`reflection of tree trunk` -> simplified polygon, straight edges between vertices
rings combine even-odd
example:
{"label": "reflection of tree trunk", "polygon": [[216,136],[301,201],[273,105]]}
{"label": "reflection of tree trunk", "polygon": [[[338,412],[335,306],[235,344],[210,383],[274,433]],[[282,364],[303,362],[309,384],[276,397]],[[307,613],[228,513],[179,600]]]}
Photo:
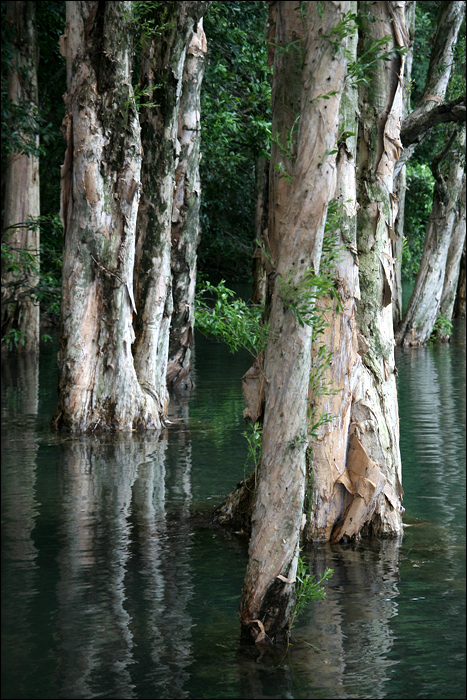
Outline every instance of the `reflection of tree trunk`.
{"label": "reflection of tree trunk", "polygon": [[196,259],[199,237],[200,188],[199,170],[200,150],[200,97],[207,46],[201,18],[193,31],[187,50],[185,63],[178,121],[178,141],[180,149],[177,166],[175,170],[175,187],[172,214],[171,245],[171,259],[173,308],[169,347],[169,357],[167,369],[167,381],[169,388],[189,388],[193,386],[193,381],[189,375],[194,322],[194,300],[196,280]]}
{"label": "reflection of tree trunk", "polygon": [[8,677],[15,680],[13,692],[6,686],[1,688],[4,697],[28,697],[35,666],[25,664],[25,660],[35,657],[38,641],[32,633],[31,623],[38,590],[37,578],[38,570],[36,561],[38,552],[32,535],[39,511],[36,495],[36,465],[38,442],[34,425],[37,416],[39,369],[35,355],[20,355],[2,361],[2,400],[1,404],[2,424],[1,459],[6,468],[2,468],[2,563],[2,594],[8,601],[8,605],[2,605],[2,643],[8,651]]}
{"label": "reflection of tree trunk", "polygon": [[[12,331],[18,331],[21,335],[17,348],[19,353],[39,351],[39,302],[30,294],[38,281],[39,257],[39,226],[28,228],[27,222],[29,218],[36,218],[40,216],[39,189],[39,160],[37,155],[16,152],[9,155],[7,159],[5,181],[4,216],[2,242],[12,247],[12,256],[20,266],[24,283],[13,291],[11,301],[3,305],[6,299],[2,298],[2,312],[1,331],[2,337]],[[14,41],[15,57],[8,75],[8,99],[14,103],[23,105],[30,118],[38,103],[37,68],[38,55],[36,19],[36,3],[28,1],[7,2],[6,23],[13,25],[15,36]],[[2,268],[2,286],[15,283],[16,273],[6,273]],[[20,254],[22,250],[34,256],[34,263],[26,270]],[[2,291],[2,297],[9,297],[9,290],[6,286]],[[5,343],[1,351],[9,351],[10,345]],[[35,139],[35,146],[39,146],[39,135]]]}
{"label": "reflection of tree trunk", "polygon": [[[104,692],[115,697],[134,697],[133,675],[135,662],[151,668],[150,677],[146,679],[149,694],[155,692],[157,697],[187,697],[184,685],[189,676],[186,669],[191,653],[191,621],[185,609],[192,594],[192,577],[189,557],[187,508],[191,498],[190,456],[187,444],[182,447],[183,458],[176,461],[176,471],[166,469],[167,436],[155,435],[141,437],[84,438],[61,443],[60,475],[62,551],[60,555],[60,578],[57,589],[59,608],[57,625],[61,643],[61,653],[58,682],[65,697],[94,697]],[[167,508],[168,499],[180,502],[180,491],[185,505],[179,520]],[[130,598],[126,594],[129,586],[134,593]],[[182,441],[186,442],[188,434],[182,431]],[[134,566],[130,551],[139,564]]]}

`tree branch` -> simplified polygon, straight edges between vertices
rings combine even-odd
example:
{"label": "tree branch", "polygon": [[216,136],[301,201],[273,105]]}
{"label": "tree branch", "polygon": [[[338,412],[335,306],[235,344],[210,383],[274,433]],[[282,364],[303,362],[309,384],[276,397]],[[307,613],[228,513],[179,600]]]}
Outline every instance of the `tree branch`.
{"label": "tree branch", "polygon": [[453,101],[445,104],[439,104],[426,112],[420,105],[403,121],[401,129],[401,140],[404,147],[419,143],[428,133],[433,127],[441,123],[451,122],[462,123],[466,121],[466,112],[465,97],[461,97]]}

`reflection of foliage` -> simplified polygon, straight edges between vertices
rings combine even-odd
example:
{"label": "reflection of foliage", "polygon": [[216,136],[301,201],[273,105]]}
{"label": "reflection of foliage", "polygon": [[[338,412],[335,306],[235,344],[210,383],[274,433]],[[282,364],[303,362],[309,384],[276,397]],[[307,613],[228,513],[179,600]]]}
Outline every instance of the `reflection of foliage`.
{"label": "reflection of foliage", "polygon": [[316,581],[315,576],[307,573],[307,567],[303,559],[299,554],[298,561],[296,579],[295,598],[290,619],[288,631],[289,636],[291,630],[294,626],[296,619],[304,610],[309,603],[313,600],[325,599],[326,593],[322,585],[326,580],[330,579],[333,573],[332,569],[327,568],[321,578]]}
{"label": "reflection of foliage", "polygon": [[267,3],[243,0],[242,2],[213,2],[204,19],[204,26],[208,42],[208,50],[202,94],[202,158],[200,167],[202,187],[201,220],[202,237],[199,252],[200,269],[218,271],[229,277],[244,277],[249,274],[253,249],[254,193],[254,157],[269,151],[270,117],[270,69],[267,65],[267,50],[264,33],[267,14]]}
{"label": "reflection of foliage", "polygon": [[431,210],[433,198],[434,178],[428,165],[410,161],[407,165],[407,193],[405,203],[405,223],[404,230],[405,236],[402,259],[402,273],[404,278],[410,279],[417,274],[423,250],[426,229]]}

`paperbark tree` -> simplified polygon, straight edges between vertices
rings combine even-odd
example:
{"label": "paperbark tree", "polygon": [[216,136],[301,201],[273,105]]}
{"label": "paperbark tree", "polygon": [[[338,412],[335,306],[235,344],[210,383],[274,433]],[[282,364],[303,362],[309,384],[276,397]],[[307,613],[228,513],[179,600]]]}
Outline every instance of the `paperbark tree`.
{"label": "paperbark tree", "polygon": [[178,122],[178,140],[180,147],[177,166],[175,170],[175,187],[172,212],[171,245],[171,261],[173,304],[172,324],[170,329],[169,356],[167,371],[167,383],[170,388],[186,389],[194,386],[189,374],[194,322],[194,301],[196,281],[196,270],[197,250],[199,242],[200,184],[199,170],[200,152],[200,104],[201,90],[207,46],[201,18],[193,30],[186,54]]}
{"label": "paperbark tree", "polygon": [[[359,537],[364,532],[380,535],[396,535],[402,532],[401,479],[391,297],[394,280],[393,226],[397,211],[397,199],[393,191],[393,171],[401,150],[400,135],[404,66],[404,58],[396,54],[388,61],[377,62],[368,85],[360,85],[358,97],[358,111],[352,88],[347,86],[341,105],[341,133],[353,132],[356,112],[360,115],[357,142],[351,136],[340,142],[338,165],[338,198],[344,205],[338,232],[342,249],[340,262],[336,265],[336,282],[343,310],[326,315],[329,324],[321,341],[332,356],[323,380],[337,393],[329,395],[311,395],[316,415],[327,414],[332,418],[318,429],[317,438],[310,442],[309,455],[311,470],[305,536],[314,541],[338,541],[343,538]],[[360,53],[364,53],[373,42],[390,35],[387,49],[407,46],[408,36],[405,26],[404,2],[362,3],[360,15],[366,19],[359,38]]]}
{"label": "paperbark tree", "polygon": [[[59,361],[59,400],[53,423],[55,428],[76,431],[160,428],[165,418],[167,406],[166,373],[171,304],[170,273],[170,238],[179,97],[186,44],[194,22],[190,9],[197,15],[204,7],[204,3],[173,3],[152,7],[153,33],[147,37],[142,58],[142,90],[145,101],[140,126],[131,84],[131,38],[133,5],[129,2],[71,2],[67,4],[67,29],[61,43],[67,59],[68,87],[66,98],[67,112],[65,122],[67,149],[62,174],[62,219],[65,231]],[[134,316],[136,316],[136,342],[132,353]],[[144,196],[139,216],[140,191]],[[145,166],[141,175],[142,152]]]}
{"label": "paperbark tree", "polygon": [[[456,211],[456,217],[453,225],[453,229],[447,257],[445,277],[439,312],[446,319],[451,320],[454,314],[454,309],[458,284],[460,277],[460,269],[463,252],[465,250],[466,232],[466,176],[464,170],[462,188],[457,202]],[[442,340],[448,340],[449,333],[438,331],[438,338]]]}
{"label": "paperbark tree", "polygon": [[[306,482],[305,454],[307,427],[307,399],[311,357],[311,327],[298,319],[287,291],[298,296],[311,271],[318,273],[327,207],[334,194],[336,181],[335,157],[340,99],[344,85],[347,61],[327,38],[349,9],[349,2],[324,4],[308,3],[300,5],[305,37],[297,153],[285,216],[280,223],[275,288],[272,300],[269,335],[264,364],[265,402],[262,455],[253,514],[248,564],[239,612],[244,635],[259,641],[266,636],[275,641],[283,639],[289,626],[300,540]],[[278,2],[276,21],[278,28],[282,16],[294,16],[295,4]],[[285,77],[278,76],[278,86]]]}
{"label": "paperbark tree", "polygon": [[[39,159],[37,154],[39,135],[32,134],[33,144],[23,150],[10,153],[7,158],[5,180],[4,216],[2,242],[10,247],[12,259],[2,265],[2,310],[1,335],[8,340],[2,344],[2,351],[7,351],[11,348],[21,352],[39,352],[39,302],[34,296],[34,289],[38,282],[39,264],[39,227],[28,223],[30,219],[37,219],[40,214],[39,183]],[[8,75],[8,98],[15,106],[23,108],[29,122],[29,127],[34,126],[38,100],[37,67],[38,55],[36,21],[36,3],[29,1],[7,2],[6,21],[12,25],[14,36],[14,59]],[[15,337],[17,345],[10,341]],[[21,131],[21,123],[17,128]]]}
{"label": "paperbark tree", "polygon": [[167,384],[166,380],[169,346],[169,332],[173,306],[171,278],[171,226],[174,191],[174,172],[181,146],[177,138],[182,80],[188,41],[195,23],[202,15],[210,3],[202,2],[156,3],[147,17],[155,26],[144,39],[140,86],[146,105],[141,108],[141,134],[143,151],[141,200],[138,213],[134,279],[136,306],[139,312],[135,322],[136,337],[133,350],[135,366],[139,380],[155,399],[162,414],[166,414],[168,402]]}
{"label": "paperbark tree", "polygon": [[[465,127],[462,127],[461,133],[454,132],[442,151],[434,158],[432,168],[435,180],[432,209],[426,232],[424,249],[413,292],[403,320],[396,336],[397,343],[404,346],[416,346],[425,344],[430,338],[439,312],[446,272],[447,259],[453,233],[458,201],[465,167],[463,163],[465,147]],[[445,160],[449,153],[449,164]],[[451,284],[457,286],[457,280]]]}

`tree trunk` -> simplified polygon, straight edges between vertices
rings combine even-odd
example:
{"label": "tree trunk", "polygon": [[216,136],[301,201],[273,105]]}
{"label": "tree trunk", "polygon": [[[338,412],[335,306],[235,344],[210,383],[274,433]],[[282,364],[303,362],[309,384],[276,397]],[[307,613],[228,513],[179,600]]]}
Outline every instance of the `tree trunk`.
{"label": "tree trunk", "polygon": [[[39,352],[39,302],[34,296],[34,289],[38,282],[39,272],[39,226],[27,224],[29,219],[36,219],[40,216],[39,183],[39,160],[36,154],[23,152],[11,153],[7,158],[5,180],[4,216],[2,242],[10,247],[15,263],[21,266],[20,284],[16,272],[2,269],[2,311],[1,336],[8,338],[16,336],[17,344],[6,342],[2,344],[2,352],[13,348],[20,352]],[[7,21],[15,27],[14,51],[15,56],[8,78],[8,99],[17,104],[22,104],[27,111],[32,113],[37,108],[38,100],[37,65],[38,58],[36,16],[36,3],[29,1],[7,2]],[[34,255],[34,263],[24,267],[22,251]],[[39,145],[39,136],[36,135],[36,149]]]}
{"label": "tree trunk", "polygon": [[[338,176],[339,198],[345,205],[340,234],[344,249],[336,269],[338,289],[343,307],[342,313],[328,315],[329,326],[325,331],[323,343],[333,357],[324,378],[337,393],[330,396],[312,396],[316,413],[329,413],[333,419],[319,428],[317,439],[310,444],[311,470],[305,536],[314,541],[338,541],[343,538],[359,537],[363,529],[376,534],[393,535],[402,533],[401,480],[391,298],[391,291],[394,278],[394,262],[391,238],[398,202],[393,193],[393,170],[400,153],[399,125],[402,107],[402,89],[403,61],[398,57],[377,64],[369,86],[360,88],[359,105],[360,120],[357,147],[357,205],[355,199],[355,146],[351,137],[340,147]],[[375,40],[387,35],[388,26],[393,26],[393,45],[404,46],[407,41],[403,3],[366,3],[363,8],[370,18],[363,30],[359,45],[362,52]],[[347,88],[341,118],[351,132],[356,108],[352,91]]]}
{"label": "tree trunk", "polygon": [[173,303],[172,325],[170,330],[169,357],[167,372],[167,383],[170,388],[191,388],[193,383],[189,375],[194,322],[194,301],[196,281],[196,259],[199,237],[200,185],[199,172],[200,150],[200,99],[205,57],[207,46],[201,18],[192,34],[186,54],[178,124],[178,140],[181,148],[175,173],[175,188],[172,215],[171,241],[172,249],[171,260]]}
{"label": "tree trunk", "polygon": [[459,277],[454,312],[454,317],[465,319],[466,317],[466,267],[466,244],[464,240],[463,250],[461,260]]}
{"label": "tree trunk", "polygon": [[[456,215],[456,206],[462,183],[464,168],[462,161],[465,145],[465,126],[457,139],[457,145],[453,148],[455,132],[442,151],[434,158],[433,171],[436,181],[434,189],[432,210],[427,228],[423,253],[413,292],[402,323],[396,335],[397,344],[405,346],[416,346],[425,344],[430,338],[438,315],[445,277],[448,252],[450,247]],[[450,153],[447,176],[441,172],[441,162]]]}
{"label": "tree trunk", "polygon": [[177,137],[179,110],[183,72],[188,41],[195,21],[200,18],[208,3],[202,2],[157,3],[150,11],[149,18],[157,29],[144,38],[140,86],[146,106],[141,109],[141,133],[144,158],[141,172],[142,192],[138,215],[134,281],[137,316],[135,323],[134,363],[140,383],[154,398],[162,415],[166,415],[168,406],[167,369],[169,346],[169,332],[173,307],[171,283],[171,227],[174,187],[174,172],[180,147]]}
{"label": "tree trunk", "polygon": [[[466,232],[466,176],[464,171],[462,188],[457,202],[456,215],[447,257],[445,277],[439,312],[446,319],[451,320],[453,315],[457,289],[460,276],[460,270],[462,255],[465,248]],[[449,339],[449,333],[446,331],[442,332],[438,332],[438,339],[446,341]]]}
{"label": "tree trunk", "polygon": [[[393,243],[395,266],[394,282],[392,296],[393,319],[394,329],[398,327],[402,319],[402,263],[405,217],[406,179],[406,167],[405,162],[394,178],[394,193],[398,200],[398,211],[395,221],[394,229],[396,239]],[[410,0],[405,3],[405,25],[409,35],[408,50],[405,56],[404,69],[403,120],[405,120],[410,112],[410,91],[413,57],[413,47],[415,31],[416,0]]]}
{"label": "tree trunk", "polygon": [[[294,2],[279,2],[276,21],[279,34],[281,17],[301,15],[305,28],[306,43],[304,52],[297,155],[285,216],[280,223],[275,291],[272,301],[269,337],[264,361],[265,405],[261,466],[259,470],[257,492],[253,512],[249,559],[240,607],[243,634],[258,641],[265,634],[274,641],[284,640],[290,620],[302,522],[306,477],[305,451],[307,440],[307,399],[311,357],[311,326],[300,322],[290,305],[311,270],[318,274],[327,205],[334,193],[336,183],[335,164],[339,108],[346,72],[346,60],[324,36],[335,27],[349,9],[349,2],[326,3],[324,7],[313,2],[300,5],[301,13],[295,12]],[[276,89],[283,85],[284,76],[278,73]],[[272,207],[276,207],[276,200],[271,200]]]}
{"label": "tree trunk", "polygon": [[426,82],[423,94],[418,105],[404,120],[401,130],[401,138],[404,149],[395,170],[396,177],[402,166],[412,155],[417,146],[421,143],[435,124],[448,121],[465,121],[465,106],[463,112],[457,104],[447,105],[443,104],[447,89],[453,63],[453,56],[460,28],[465,16],[465,0],[457,0],[441,3],[436,32],[433,42]]}
{"label": "tree trunk", "polygon": [[262,246],[266,245],[268,232],[267,231],[269,176],[269,160],[263,155],[255,154],[255,206],[254,229],[255,250],[253,255],[252,278],[253,276],[252,291],[252,303],[264,306],[266,302],[267,290],[267,276],[266,261],[263,256],[262,250]]}
{"label": "tree trunk", "polygon": [[54,427],[73,431],[133,429],[137,427],[160,428],[160,405],[150,393],[142,390],[135,370],[131,348],[134,337],[132,322],[135,307],[133,299],[133,271],[135,255],[135,234],[140,188],[141,151],[140,130],[131,84],[129,21],[131,2],[93,2],[73,1],[67,3],[67,22],[65,35],[61,39],[61,49],[67,60],[66,115],[64,121],[67,145],[62,174],[61,215],[64,228],[64,240],[60,346],[59,351],[59,399],[53,422]]}

